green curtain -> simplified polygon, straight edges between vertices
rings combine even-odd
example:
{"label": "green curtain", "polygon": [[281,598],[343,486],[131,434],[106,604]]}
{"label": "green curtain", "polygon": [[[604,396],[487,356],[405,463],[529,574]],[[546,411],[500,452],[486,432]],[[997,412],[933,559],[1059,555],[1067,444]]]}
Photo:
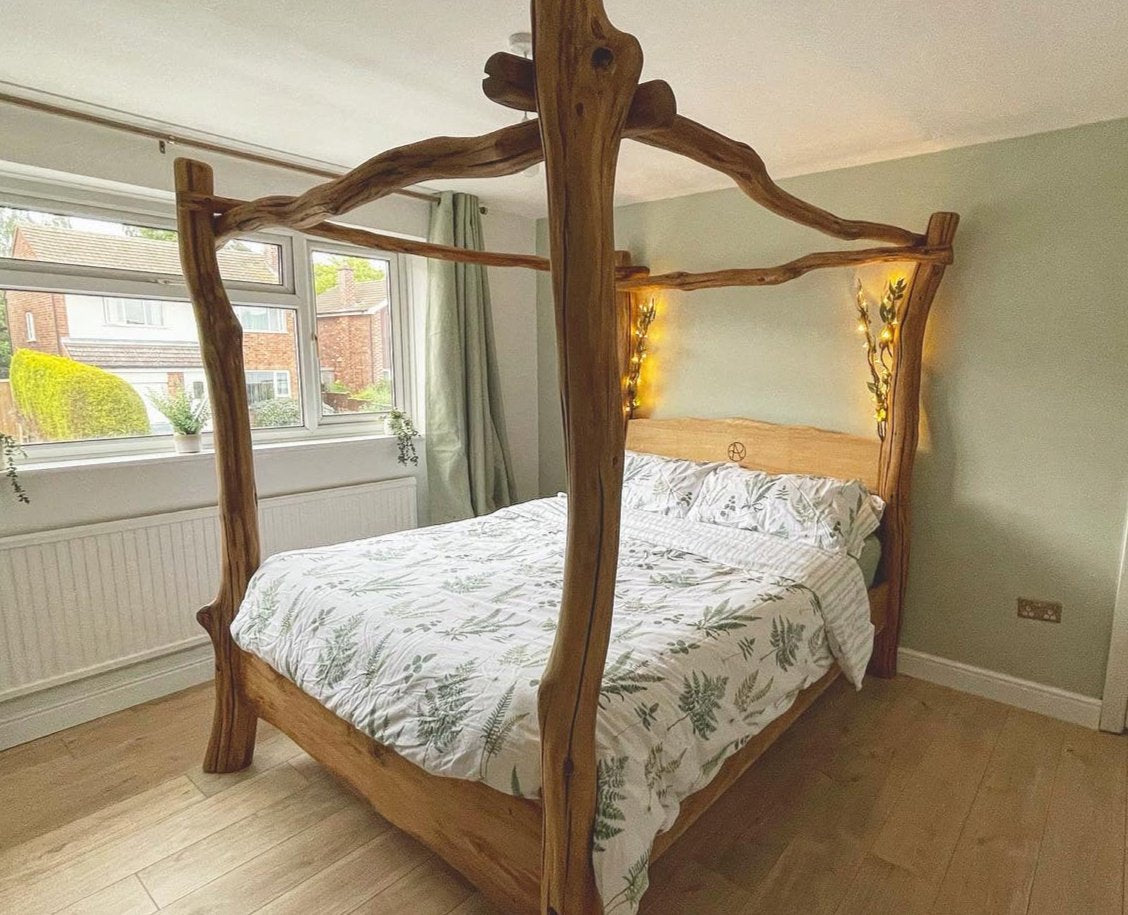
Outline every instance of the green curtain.
{"label": "green curtain", "polygon": [[[425,327],[426,452],[431,522],[440,523],[489,513],[514,502],[515,488],[505,433],[498,377],[488,282],[484,266],[428,260],[428,296]],[[434,243],[483,250],[479,200],[473,195],[444,192],[432,210],[428,240]]]}

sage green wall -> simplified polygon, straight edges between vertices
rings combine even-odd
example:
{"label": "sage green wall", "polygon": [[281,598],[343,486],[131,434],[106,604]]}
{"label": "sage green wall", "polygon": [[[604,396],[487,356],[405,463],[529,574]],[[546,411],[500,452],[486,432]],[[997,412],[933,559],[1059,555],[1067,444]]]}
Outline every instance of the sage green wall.
{"label": "sage green wall", "polygon": [[[923,228],[931,211],[949,208],[962,214],[955,255],[934,305],[926,343],[923,440],[914,483],[913,551],[902,646],[1089,695],[1101,695],[1128,494],[1128,119],[783,181],[785,188],[835,213]],[[828,270],[774,289],[735,289],[667,295],[660,309],[654,353],[657,383],[647,394],[655,417],[735,415],[872,434],[863,360],[851,313],[851,274]],[[772,217],[732,189],[619,208],[616,243],[656,271],[766,265],[841,244]],[[544,279],[539,286],[540,458],[542,491],[564,488],[550,291]],[[1058,625],[1016,619],[1015,600],[1019,596],[1062,600],[1065,619]],[[862,277],[876,288],[883,274],[870,272]],[[542,220],[537,237],[542,252],[547,238]]]}

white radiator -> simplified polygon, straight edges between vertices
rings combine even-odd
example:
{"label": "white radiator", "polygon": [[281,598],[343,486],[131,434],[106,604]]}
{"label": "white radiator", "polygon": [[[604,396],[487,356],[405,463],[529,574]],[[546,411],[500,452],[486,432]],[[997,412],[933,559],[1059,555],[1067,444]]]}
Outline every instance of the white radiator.
{"label": "white radiator", "polygon": [[[195,619],[195,611],[213,598],[220,575],[217,510],[211,507],[0,539],[0,749],[201,680],[210,673],[210,646]],[[260,522],[264,557],[283,550],[326,545],[414,527],[416,523],[416,481],[411,477],[260,500]]]}

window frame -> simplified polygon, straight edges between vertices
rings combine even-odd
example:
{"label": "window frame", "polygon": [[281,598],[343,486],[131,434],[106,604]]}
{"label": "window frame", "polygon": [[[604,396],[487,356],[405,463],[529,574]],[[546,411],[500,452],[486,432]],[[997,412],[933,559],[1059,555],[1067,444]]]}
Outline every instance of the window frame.
{"label": "window frame", "polygon": [[[162,328],[168,326],[164,310],[164,300],[117,297],[118,296],[103,296],[104,322],[106,326],[115,327],[129,327]],[[138,322],[130,321],[125,316],[125,305],[120,303],[141,303],[145,319]],[[112,320],[110,314],[116,305],[122,312],[123,320]],[[154,322],[148,319],[155,305],[156,313],[160,320]]]}
{"label": "window frame", "polygon": [[[383,260],[389,264],[389,293],[392,329],[393,400],[396,408],[413,413],[416,402],[412,352],[410,259],[402,255],[355,246],[315,242],[300,233],[282,230],[248,234],[245,239],[279,246],[283,285],[230,281],[224,283],[233,306],[284,308],[294,311],[297,373],[303,422],[299,426],[251,430],[254,445],[385,435],[383,412],[321,416],[320,366],[317,360],[316,304],[313,292],[312,250]],[[0,171],[0,206],[168,229],[176,229],[173,198],[168,193],[125,193],[64,181],[44,180]],[[183,276],[39,262],[0,257],[0,289],[184,302],[191,301]],[[66,442],[31,443],[24,446],[29,464],[80,463],[118,457],[171,453],[171,435],[159,435]],[[211,432],[203,436],[204,449],[212,449]],[[292,397],[295,378],[288,378]]]}
{"label": "window frame", "polygon": [[321,415],[320,382],[322,371],[317,348],[316,299],[314,292],[314,274],[313,253],[320,253],[385,261],[389,268],[388,279],[390,336],[392,344],[392,397],[393,407],[414,416],[414,402],[411,370],[412,338],[409,305],[411,297],[408,265],[404,256],[381,251],[317,239],[302,238],[306,253],[307,279],[313,314],[313,347],[312,358],[317,368],[317,411],[320,424],[328,427],[337,426],[355,427],[358,423],[373,422],[382,426],[386,412],[349,413]]}

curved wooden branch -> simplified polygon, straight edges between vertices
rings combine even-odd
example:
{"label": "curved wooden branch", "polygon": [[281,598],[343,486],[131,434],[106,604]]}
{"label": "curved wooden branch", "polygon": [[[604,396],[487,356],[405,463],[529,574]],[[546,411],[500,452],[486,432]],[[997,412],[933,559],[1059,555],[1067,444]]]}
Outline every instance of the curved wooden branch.
{"label": "curved wooden branch", "polygon": [[193,197],[212,194],[212,170],[207,164],[179,157],[175,162],[178,232],[181,259],[198,327],[201,354],[209,386],[218,484],[218,497],[221,540],[221,577],[217,597],[196,616],[211,637],[215,658],[215,708],[212,730],[203,767],[206,772],[232,772],[246,767],[253,759],[257,717],[239,688],[240,653],[229,631],[260,558],[256,491],[249,411],[246,396],[241,326],[229,302],[220,275],[211,213],[195,204]]}
{"label": "curved wooden branch", "polygon": [[625,425],[620,367],[621,315],[615,307],[613,231],[614,179],[621,137],[642,67],[642,51],[634,37],[616,30],[607,19],[601,0],[533,0],[533,28],[538,110],[546,160],[552,274],[569,497],[562,601],[555,638],[538,690],[544,820],[542,858],[541,912],[550,915],[593,915],[600,910],[591,857],[597,790],[595,724],[610,633],[618,552]]}
{"label": "curved wooden branch", "polygon": [[621,290],[652,288],[665,288],[685,291],[734,286],[765,286],[782,284],[814,270],[838,267],[858,266],[871,263],[910,262],[948,264],[953,256],[949,246],[907,248],[895,247],[862,249],[850,251],[820,252],[806,255],[781,265],[764,268],[738,268],[699,273],[677,272],[618,280],[617,287]]}
{"label": "curved wooden branch", "polygon": [[[339,178],[317,186],[297,197],[279,196],[261,198],[230,208],[216,222],[216,233],[219,244],[233,236],[273,226],[307,229],[331,217],[374,201],[404,187],[431,180],[455,178],[487,178],[515,174],[543,160],[539,123],[533,119],[480,136],[431,138],[381,153]],[[656,80],[640,98],[624,128],[625,136],[672,123],[676,116],[676,103],[669,86]]]}
{"label": "curved wooden branch", "polygon": [[517,173],[542,160],[539,124],[533,119],[475,137],[435,137],[393,149],[377,155],[341,177],[317,186],[296,197],[282,196],[260,198],[233,208],[217,220],[216,233],[220,242],[234,235],[253,231],[269,226],[285,226],[303,229],[383,197],[395,190],[425,181],[446,178],[487,178]]}
{"label": "curved wooden branch", "polygon": [[[945,262],[923,262],[917,266],[899,314],[894,347],[895,358],[887,431],[881,446],[878,479],[878,493],[886,502],[882,535],[883,570],[889,586],[885,625],[876,640],[869,670],[879,676],[892,676],[896,673],[897,649],[909,563],[910,505],[912,475],[919,434],[920,392],[925,329],[932,302],[945,271]],[[926,234],[927,245],[951,247],[959,221],[957,213],[933,213]]]}
{"label": "curved wooden branch", "polygon": [[729,176],[751,199],[780,216],[838,238],[851,240],[870,239],[900,245],[920,245],[925,241],[922,236],[900,227],[880,223],[844,219],[804,201],[780,188],[770,177],[761,158],[752,147],[729,138],[679,114],[670,126],[635,135],[634,139],[647,145],[682,155]]}
{"label": "curved wooden branch", "polygon": [[481,251],[414,240],[327,222],[305,227],[302,231],[309,235],[387,252],[421,256],[426,258],[488,266],[521,267],[548,272],[550,266],[548,258],[535,255]]}
{"label": "curved wooden branch", "polygon": [[[624,133],[637,141],[687,157],[729,176],[752,200],[783,217],[842,239],[870,239],[902,245],[920,245],[924,237],[900,227],[878,223],[843,219],[791,195],[778,186],[769,175],[760,156],[750,147],[680,115],[676,115],[666,121]],[[486,65],[487,78],[483,82],[483,90],[492,101],[517,110],[536,111],[533,62],[501,51],[490,57]],[[636,107],[647,103],[650,94],[661,81],[652,81],[640,85],[632,102],[631,125],[642,127],[640,113],[636,113]]]}

